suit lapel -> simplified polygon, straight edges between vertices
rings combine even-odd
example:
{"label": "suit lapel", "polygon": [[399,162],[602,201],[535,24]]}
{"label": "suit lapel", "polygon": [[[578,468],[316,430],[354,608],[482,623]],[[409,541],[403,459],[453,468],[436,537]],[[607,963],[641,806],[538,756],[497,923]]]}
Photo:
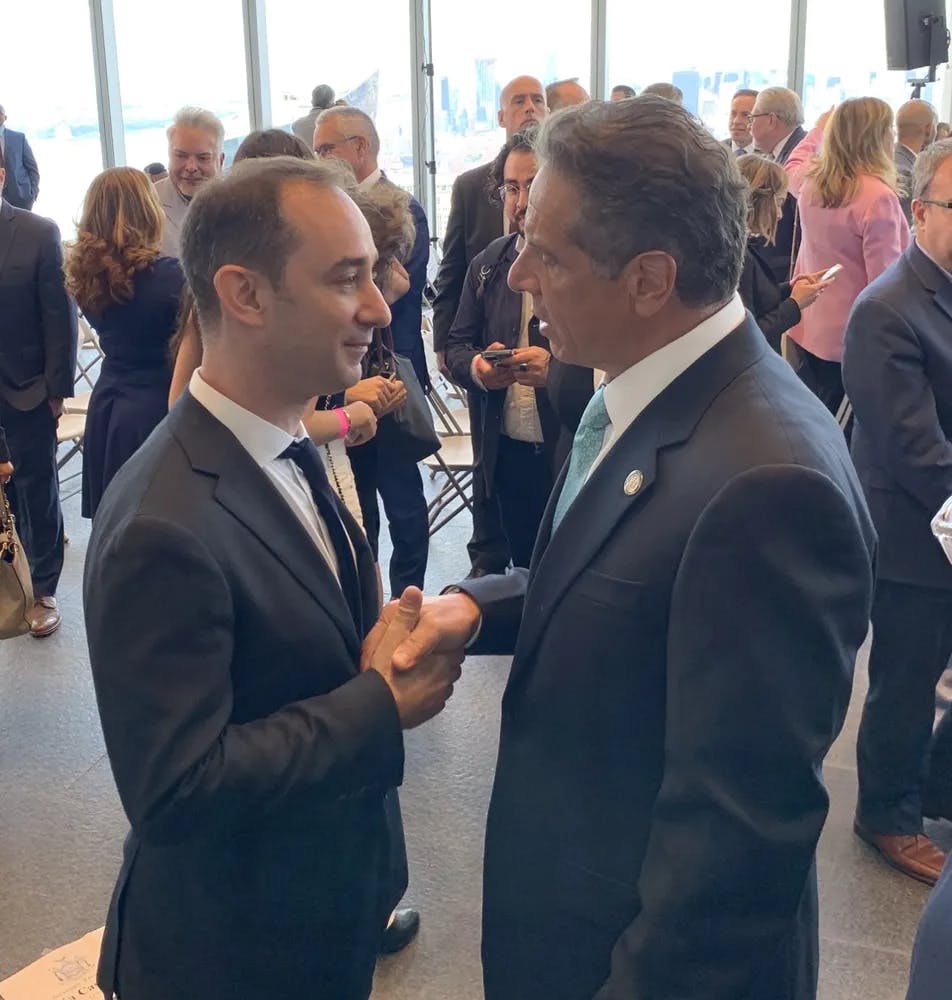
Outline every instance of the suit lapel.
{"label": "suit lapel", "polygon": [[749,313],[744,322],[670,384],[633,422],[593,472],[553,535],[551,522],[569,463],[563,468],[544,515],[532,561],[524,614],[513,667],[513,675],[529,661],[553,612],[568,589],[610,539],[617,525],[625,516],[650,502],[657,476],[659,453],[687,439],[716,396],[745,369],[761,358],[769,347]]}
{"label": "suit lapel", "polygon": [[903,256],[906,263],[910,268],[927,291],[932,293],[937,306],[944,312],[948,319],[952,319],[952,279],[921,250],[917,243],[913,242],[906,250]]}
{"label": "suit lapel", "polygon": [[[229,430],[209,413],[187,391],[171,413],[172,432],[188,455],[194,470],[218,478],[214,493],[216,501],[247,528],[315,599],[336,624],[355,658],[359,655],[360,641],[342,590],[329,566],[317,550],[313,541],[266,475]],[[359,572],[367,572],[359,557],[361,549],[356,545]],[[267,574],[262,572],[262,585],[267,587]],[[350,535],[353,525],[344,521]]]}
{"label": "suit lapel", "polygon": [[0,202],[0,272],[2,272],[8,254],[13,244],[18,222],[17,214],[12,207],[5,200]]}

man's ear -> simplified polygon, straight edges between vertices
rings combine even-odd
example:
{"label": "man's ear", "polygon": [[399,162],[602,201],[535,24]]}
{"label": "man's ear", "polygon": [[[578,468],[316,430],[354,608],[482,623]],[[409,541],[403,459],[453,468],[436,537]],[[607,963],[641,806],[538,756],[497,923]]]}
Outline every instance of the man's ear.
{"label": "man's ear", "polygon": [[500,127],[505,127],[504,120],[503,110],[499,109],[497,112],[497,120]]}
{"label": "man's ear", "polygon": [[635,314],[643,318],[655,315],[665,306],[675,292],[677,273],[677,264],[670,255],[662,251],[647,251],[632,258],[626,266],[622,274],[627,290],[630,305]]}
{"label": "man's ear", "polygon": [[224,265],[216,273],[212,281],[219,299],[222,312],[245,326],[264,327],[266,308],[273,293],[270,282],[256,271],[237,265]]}

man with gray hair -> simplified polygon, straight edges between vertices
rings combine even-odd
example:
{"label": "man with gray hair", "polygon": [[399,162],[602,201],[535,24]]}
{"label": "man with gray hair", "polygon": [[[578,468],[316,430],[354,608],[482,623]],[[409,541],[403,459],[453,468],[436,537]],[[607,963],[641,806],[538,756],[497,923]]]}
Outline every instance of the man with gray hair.
{"label": "man with gray hair", "polygon": [[[807,135],[802,126],[804,118],[802,104],[798,95],[793,91],[783,87],[769,87],[759,92],[749,117],[750,130],[757,151],[773,161],[784,165],[792,151]],[[789,281],[793,248],[798,239],[796,200],[793,195],[788,193],[772,246],[762,242],[761,251],[778,282]]]}
{"label": "man with gray hair", "polygon": [[180,255],[181,231],[191,200],[207,181],[220,175],[224,160],[224,126],[218,117],[206,109],[188,106],[179,110],[167,131],[169,176],[155,183],[155,190],[166,216],[162,246],[162,253],[175,257]]}
{"label": "man with gray hair", "polygon": [[854,829],[889,865],[918,880],[934,885],[945,863],[945,853],[923,832],[923,816],[952,818],[952,717],[947,712],[933,733],[936,686],[952,654],[952,568],[932,536],[931,520],[952,492],[952,144],[949,139],[920,151],[913,169],[912,208],[916,237],[901,257],[859,294],[846,326],[843,366],[844,383],[854,411],[852,453],[879,537],[878,577],[872,613],[873,637],[869,660],[869,687],[857,741],[858,799]]}
{"label": "man with gray hair", "polygon": [[654,95],[671,101],[677,104],[683,104],[683,93],[681,89],[669,82],[656,82],[645,87],[642,92],[642,95]]}
{"label": "man with gray hair", "polygon": [[[441,711],[459,673],[460,654],[431,659],[423,669],[397,675],[387,657],[362,656],[362,642],[377,619],[377,580],[365,537],[329,484],[321,457],[302,425],[318,394],[334,394],[357,382],[373,329],[389,323],[389,311],[373,279],[377,254],[369,227],[334,170],[314,162],[278,157],[242,161],[226,178],[199,191],[182,230],[182,264],[195,298],[203,344],[202,363],[171,413],[112,481],[97,512],[88,548],[84,592],[90,659],[107,751],[131,832],[106,928],[98,978],[107,998],[162,1000],[171,997],[366,1000],[394,889],[385,801],[403,778],[403,732]],[[413,591],[404,607],[412,620],[421,597]]]}
{"label": "man with gray hair", "polygon": [[901,185],[900,199],[906,219],[912,224],[911,202],[912,198],[912,173],[917,157],[921,151],[935,141],[938,119],[936,109],[929,103],[920,99],[913,99],[901,105],[896,114],[897,141],[894,153],[895,162]]}
{"label": "man with gray hair", "polygon": [[552,82],[546,88],[546,100],[550,113],[562,108],[572,106],[586,102],[591,99],[589,94],[576,78],[572,78]]}
{"label": "man with gray hair", "polygon": [[810,1000],[816,996],[818,936],[815,849],[829,807],[820,767],[846,716],[855,656],[867,633],[875,536],[841,431],[828,412],[770,347],[736,293],[746,241],[747,191],[729,153],[692,114],[669,100],[641,96],[618,103],[594,102],[556,114],[542,127],[525,225],[526,245],[508,273],[511,288],[531,294],[540,329],[558,360],[604,370],[606,381],[584,411],[566,469],[557,483],[538,536],[531,569],[470,581],[424,603],[418,624],[393,657],[407,668],[432,649],[515,653],[502,707],[502,729],[485,845],[482,951],[486,1000],[700,997],[721,1000]]}
{"label": "man with gray hair", "polygon": [[313,89],[311,99],[311,108],[307,114],[294,121],[291,127],[294,134],[299,138],[311,149],[314,132],[317,119],[323,111],[333,106],[335,102],[335,92],[328,84],[320,84]]}

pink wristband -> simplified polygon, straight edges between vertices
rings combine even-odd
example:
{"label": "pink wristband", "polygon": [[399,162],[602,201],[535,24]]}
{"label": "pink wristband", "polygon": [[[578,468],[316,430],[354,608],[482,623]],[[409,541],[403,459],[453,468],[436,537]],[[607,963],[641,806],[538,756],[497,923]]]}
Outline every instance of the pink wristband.
{"label": "pink wristband", "polygon": [[338,416],[340,428],[338,438],[343,439],[347,437],[351,429],[352,422],[349,414],[343,406],[332,411]]}

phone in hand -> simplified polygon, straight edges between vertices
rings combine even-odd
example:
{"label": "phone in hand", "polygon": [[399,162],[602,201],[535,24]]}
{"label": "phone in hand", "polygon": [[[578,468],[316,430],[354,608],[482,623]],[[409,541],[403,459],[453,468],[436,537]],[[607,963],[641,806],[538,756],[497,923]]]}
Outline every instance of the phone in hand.
{"label": "phone in hand", "polygon": [[480,352],[481,357],[486,361],[493,364],[512,357],[514,353],[514,349],[493,349]]}
{"label": "phone in hand", "polygon": [[843,266],[840,264],[835,264],[823,273],[819,281],[826,281],[836,276],[839,272],[843,270]]}

